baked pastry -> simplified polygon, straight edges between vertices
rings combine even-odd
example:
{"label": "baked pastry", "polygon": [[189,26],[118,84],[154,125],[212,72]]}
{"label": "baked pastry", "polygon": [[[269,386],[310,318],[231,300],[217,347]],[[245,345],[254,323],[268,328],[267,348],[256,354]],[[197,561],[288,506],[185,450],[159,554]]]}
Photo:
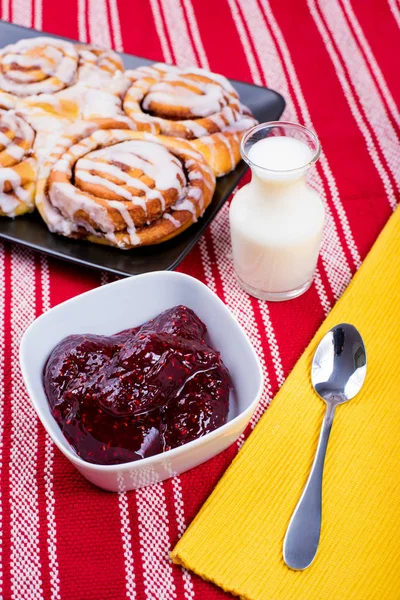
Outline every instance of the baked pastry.
{"label": "baked pastry", "polygon": [[34,37],[36,38],[23,39],[0,50],[0,89],[19,97],[48,93],[54,93],[76,83],[79,56],[76,49],[72,43],[60,39],[43,37]]}
{"label": "baked pastry", "polygon": [[204,156],[184,140],[137,131],[116,129],[96,129],[94,124],[79,124],[61,138],[39,175],[36,203],[40,213],[51,231],[70,237],[81,238],[126,249],[141,245],[157,244],[175,236],[188,227],[201,216],[211,201],[215,187],[215,178]]}
{"label": "baked pastry", "polygon": [[33,210],[35,194],[37,171],[37,162],[32,150],[35,138],[35,133],[31,126],[19,115],[13,110],[0,109],[0,216],[14,217]]}
{"label": "baked pastry", "polygon": [[143,122],[151,122],[157,126],[159,133],[191,140],[201,140],[195,143],[196,148],[205,153],[216,175],[223,175],[235,168],[240,159],[240,141],[242,134],[256,123],[249,110],[241,104],[238,94],[227,79],[221,75],[209,72],[203,69],[191,68],[181,69],[177,67],[160,63],[150,66],[146,66],[124,72],[132,83],[126,94],[123,105],[126,114],[140,126]]}
{"label": "baked pastry", "polygon": [[39,110],[48,112],[52,116],[74,122],[77,118],[90,119],[112,117],[123,114],[122,99],[130,83],[123,75],[124,66],[121,59],[115,52],[47,37],[39,37],[28,39],[23,39],[0,50],[0,89],[25,100],[19,103],[22,109],[30,110],[34,114]]}

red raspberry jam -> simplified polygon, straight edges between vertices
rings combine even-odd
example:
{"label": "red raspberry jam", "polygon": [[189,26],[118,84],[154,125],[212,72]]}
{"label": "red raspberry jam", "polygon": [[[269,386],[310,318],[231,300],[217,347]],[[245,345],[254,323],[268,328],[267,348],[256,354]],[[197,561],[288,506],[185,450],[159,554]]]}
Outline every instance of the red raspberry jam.
{"label": "red raspberry jam", "polygon": [[230,376],[218,353],[205,342],[206,327],[192,310],[184,306],[177,306],[136,328],[127,330],[109,337],[89,334],[69,336],[60,342],[51,353],[44,370],[44,386],[52,413],[66,438],[80,457],[89,462],[99,464],[117,464],[145,458],[187,443],[223,425],[227,419],[229,404]]}

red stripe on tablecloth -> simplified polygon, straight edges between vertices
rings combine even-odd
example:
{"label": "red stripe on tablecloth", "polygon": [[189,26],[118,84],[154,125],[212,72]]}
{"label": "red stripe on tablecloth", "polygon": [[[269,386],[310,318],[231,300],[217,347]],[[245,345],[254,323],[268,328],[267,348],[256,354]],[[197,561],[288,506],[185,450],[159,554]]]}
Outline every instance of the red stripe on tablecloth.
{"label": "red stripe on tablecloth", "polygon": [[217,2],[213,3],[213,11],[212,18],[210,18],[210,11],[207,2],[197,2],[192,3],[194,8],[195,14],[202,36],[202,40],[206,54],[210,63],[210,67],[217,72],[222,73],[228,77],[233,77],[245,81],[251,81],[248,67],[242,47],[232,20],[228,4],[225,2]]}
{"label": "red stripe on tablecloth", "polygon": [[[162,49],[157,35],[155,29],[150,3],[139,0],[128,0],[130,1],[118,2],[118,6],[123,43],[125,52],[158,60],[162,60]],[[136,19],[140,19],[142,27],[137,27]]]}
{"label": "red stripe on tablecloth", "polygon": [[77,13],[78,9],[78,0],[68,0],[68,2],[54,2],[54,0],[43,0],[42,15],[42,31],[54,33],[63,36],[78,40],[79,38]]}
{"label": "red stripe on tablecloth", "polygon": [[[369,151],[381,178],[385,186],[389,203],[394,208],[396,201],[395,192],[397,186],[393,172],[391,168],[387,166],[387,159],[380,143],[380,133],[372,127],[365,109],[361,101],[354,81],[339,49],[336,41],[328,25],[324,14],[318,2],[310,0],[309,4],[310,10],[315,21],[323,38],[332,61],[335,65],[336,72],[341,76],[341,82],[346,99],[349,104],[369,147]],[[382,121],[386,117],[382,113]]]}
{"label": "red stripe on tablecloth", "polygon": [[[400,98],[400,80],[398,76],[398,60],[395,59],[400,55],[400,45],[399,26],[396,22],[387,0],[383,1],[379,0],[370,0],[367,8],[363,0],[352,0],[352,6],[358,20],[367,38],[368,42],[381,69],[394,98]],[[396,0],[393,0],[393,4],[396,4]]]}
{"label": "red stripe on tablecloth", "polygon": [[11,324],[11,298],[10,283],[11,271],[10,246],[7,242],[2,245],[4,249],[3,258],[4,278],[2,282],[4,297],[4,303],[1,307],[3,318],[4,335],[3,360],[4,370],[2,375],[3,379],[3,391],[4,395],[3,414],[2,464],[0,473],[1,481],[2,525],[1,548],[2,571],[3,575],[2,595],[6,598],[11,596],[10,583],[11,522],[9,479],[10,459],[11,405],[11,398],[12,390],[11,386],[12,370],[11,339],[12,341]]}
{"label": "red stripe on tablecloth", "polygon": [[[5,369],[10,367],[6,361],[5,346],[5,327],[6,313],[5,309],[6,293],[5,284],[6,286],[5,267],[5,248],[2,242],[0,244],[0,280],[2,284],[0,287],[0,373],[0,530],[3,531],[3,513],[2,506],[4,498],[2,493],[3,485],[3,443],[5,436],[5,420],[4,416],[6,399],[4,386],[5,374]],[[3,583],[4,579],[3,562],[3,550],[4,540],[0,539],[0,598],[3,597]]]}
{"label": "red stripe on tablecloth", "polygon": [[200,280],[200,281],[204,281],[204,271],[202,262],[201,257],[199,244],[196,244],[195,246],[178,266],[176,271],[186,273]]}
{"label": "red stripe on tablecloth", "polygon": [[[44,479],[46,460],[46,433],[40,422],[38,422],[37,445],[37,469],[38,491],[39,514],[40,526],[39,532],[40,552],[40,560],[42,568],[42,578],[43,594],[45,598],[51,598],[51,589],[48,546],[48,537],[46,507],[47,506],[46,491],[44,483]],[[36,302],[36,317],[43,313],[43,293],[41,274],[41,255],[35,253],[34,257],[35,261],[35,284],[36,294],[35,298]]]}
{"label": "red stripe on tablecloth", "polygon": [[400,128],[400,114],[385,80],[366,38],[351,4],[350,0],[340,0],[340,5],[342,9],[345,20],[351,32],[357,46],[365,61],[380,97],[385,108],[392,126],[398,135]]}

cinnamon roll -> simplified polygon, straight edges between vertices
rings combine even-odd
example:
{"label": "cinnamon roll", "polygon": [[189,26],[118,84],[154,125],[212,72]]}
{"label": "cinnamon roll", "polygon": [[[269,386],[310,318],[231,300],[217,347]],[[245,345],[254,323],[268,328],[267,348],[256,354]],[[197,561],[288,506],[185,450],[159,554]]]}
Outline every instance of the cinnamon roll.
{"label": "cinnamon roll", "polygon": [[112,245],[127,249],[143,245],[157,244],[176,236],[199,218],[211,201],[215,187],[215,178],[204,156],[184,140],[137,131],[116,129],[93,131],[92,125],[82,125],[60,139],[49,159],[42,169],[38,182],[37,205],[40,213],[51,231],[70,237],[87,239],[94,242]]}
{"label": "cinnamon roll", "polygon": [[[127,115],[137,123],[151,122],[157,126],[159,133],[170,136],[174,136],[190,140],[202,140],[203,143],[195,144],[200,151],[204,150],[216,175],[223,175],[235,168],[240,159],[239,147],[242,134],[256,123],[249,110],[241,104],[237,93],[230,83],[224,76],[195,68],[181,69],[177,67],[158,63],[151,66],[144,66],[134,70],[126,71],[125,75],[131,80],[132,84],[126,94],[123,106]],[[223,137],[218,136],[223,132]]]}
{"label": "cinnamon roll", "polygon": [[79,56],[78,52],[72,43],[59,39],[43,37],[37,37],[28,39],[23,39],[0,50],[0,89],[16,96],[22,97],[46,93],[53,93],[61,90],[75,83],[77,73]]}
{"label": "cinnamon roll", "polygon": [[13,110],[7,111],[0,108],[0,216],[14,217],[33,210],[36,183],[37,169],[36,159],[33,152],[35,133],[31,126],[19,115]]}
{"label": "cinnamon roll", "polygon": [[78,80],[83,81],[96,87],[106,80],[111,78],[124,71],[124,67],[122,59],[114,51],[100,48],[92,45],[76,44],[75,47],[79,55],[78,68]]}
{"label": "cinnamon roll", "polygon": [[123,75],[123,62],[115,52],[98,48],[45,37],[21,40],[0,50],[0,89],[17,97],[24,98],[22,109],[33,114],[44,111],[55,117],[74,121],[79,118],[90,119],[123,116],[122,99],[131,83]]}

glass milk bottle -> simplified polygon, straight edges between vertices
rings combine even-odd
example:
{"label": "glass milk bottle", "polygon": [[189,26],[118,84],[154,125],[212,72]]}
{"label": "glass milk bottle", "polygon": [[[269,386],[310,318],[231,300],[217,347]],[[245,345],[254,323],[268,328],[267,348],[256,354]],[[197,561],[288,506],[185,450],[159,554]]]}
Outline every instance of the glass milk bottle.
{"label": "glass milk bottle", "polygon": [[234,197],[230,209],[230,225],[234,266],[239,283],[249,294],[261,299],[277,301],[295,298],[305,292],[311,286],[321,244],[325,213],[321,197],[306,182],[306,174],[319,158],[320,144],[315,134],[303,126],[285,122],[270,122],[253,127],[242,139],[241,150],[242,156],[252,169],[252,181],[239,190]]}

